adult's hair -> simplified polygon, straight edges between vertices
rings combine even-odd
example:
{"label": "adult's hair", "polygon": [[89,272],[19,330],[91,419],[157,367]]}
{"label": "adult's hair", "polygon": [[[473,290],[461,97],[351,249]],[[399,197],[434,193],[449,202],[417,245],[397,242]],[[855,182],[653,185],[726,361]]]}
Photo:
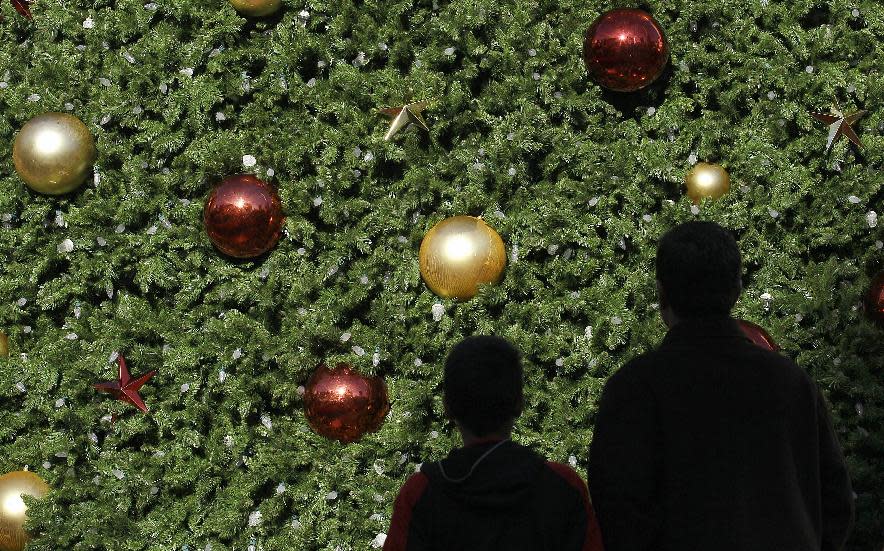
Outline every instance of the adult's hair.
{"label": "adult's hair", "polygon": [[463,340],[453,347],[445,361],[443,381],[443,390],[449,415],[476,436],[482,437],[503,430],[521,414],[523,405],[523,371],[519,351],[508,340],[494,336],[473,336]]}
{"label": "adult's hair", "polygon": [[676,315],[683,317],[698,317],[728,315],[735,304],[741,291],[741,257],[736,241],[729,231],[714,222],[693,221],[681,224],[668,231],[659,241],[656,259],[656,276],[662,287],[666,300]]}

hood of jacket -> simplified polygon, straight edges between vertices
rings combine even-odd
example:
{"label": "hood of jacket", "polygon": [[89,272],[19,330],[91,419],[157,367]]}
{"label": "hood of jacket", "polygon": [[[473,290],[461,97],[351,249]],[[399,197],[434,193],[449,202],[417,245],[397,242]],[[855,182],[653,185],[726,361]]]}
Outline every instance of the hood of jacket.
{"label": "hood of jacket", "polygon": [[545,466],[544,459],[529,449],[511,441],[506,440],[478,444],[453,450],[446,458],[439,462],[424,464],[421,470],[428,477],[430,484],[451,499],[470,507],[491,508],[495,509],[524,506],[525,500],[530,498],[532,484],[541,474]]}

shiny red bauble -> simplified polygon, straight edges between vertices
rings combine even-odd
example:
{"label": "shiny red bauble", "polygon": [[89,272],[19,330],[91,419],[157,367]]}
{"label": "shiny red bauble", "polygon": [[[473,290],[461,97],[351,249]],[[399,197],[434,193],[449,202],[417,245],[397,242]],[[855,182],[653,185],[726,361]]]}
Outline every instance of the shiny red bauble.
{"label": "shiny red bauble", "polygon": [[879,324],[884,325],[884,271],[879,271],[873,278],[864,298],[864,307],[866,315],[872,320]]}
{"label": "shiny red bauble", "polygon": [[670,49],[662,29],[657,21],[650,14],[638,9],[613,9],[599,16],[585,34],[583,50],[584,61],[591,78],[601,86],[619,92],[631,92],[642,88],[650,84],[662,74],[669,59]]}
{"label": "shiny red bauble", "polygon": [[332,370],[322,365],[315,371],[305,388],[304,400],[306,418],[313,429],[322,436],[346,443],[357,440],[367,433],[378,431],[390,408],[387,390],[382,378],[362,375],[345,364],[340,364]]}
{"label": "shiny red bauble", "polygon": [[280,199],[275,189],[265,182],[251,175],[234,175],[226,178],[212,190],[206,202],[204,212],[204,225],[210,239],[221,252],[236,258],[251,258],[259,256],[272,248],[280,237],[284,221]]}
{"label": "shiny red bauble", "polygon": [[764,328],[752,322],[744,320],[737,320],[744,334],[757,345],[767,350],[773,351],[777,351],[780,349],[773,339]]}

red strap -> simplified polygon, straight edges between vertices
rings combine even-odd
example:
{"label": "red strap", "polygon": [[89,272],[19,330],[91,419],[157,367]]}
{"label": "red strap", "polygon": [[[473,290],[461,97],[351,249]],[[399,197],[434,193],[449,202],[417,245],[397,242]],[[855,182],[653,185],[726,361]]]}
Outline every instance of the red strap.
{"label": "red strap", "polygon": [[592,505],[587,487],[583,480],[570,466],[560,463],[548,461],[547,465],[573,487],[579,491],[586,509],[587,519],[587,531],[583,546],[581,551],[604,551],[601,534],[597,519]]}
{"label": "red strap", "polygon": [[395,501],[391,524],[382,551],[406,551],[411,520],[414,507],[423,494],[429,482],[427,477],[422,473],[418,472],[410,477],[402,487]]}

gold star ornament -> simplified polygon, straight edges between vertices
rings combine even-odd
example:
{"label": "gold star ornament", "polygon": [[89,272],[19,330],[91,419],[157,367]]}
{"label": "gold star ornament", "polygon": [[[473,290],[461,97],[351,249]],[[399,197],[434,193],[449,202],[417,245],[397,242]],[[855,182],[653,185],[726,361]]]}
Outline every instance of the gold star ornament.
{"label": "gold star ornament", "polygon": [[421,114],[429,105],[429,101],[422,101],[404,105],[399,107],[379,109],[379,113],[392,118],[389,129],[383,138],[388,141],[394,137],[397,133],[412,124],[416,125],[426,131],[430,131]]}
{"label": "gold star ornament", "polygon": [[861,148],[862,144],[852,126],[859,119],[867,113],[864,109],[848,115],[843,114],[838,107],[832,109],[833,114],[815,113],[811,111],[811,116],[815,119],[828,125],[829,126],[826,153],[830,151],[835,143],[842,135]]}

